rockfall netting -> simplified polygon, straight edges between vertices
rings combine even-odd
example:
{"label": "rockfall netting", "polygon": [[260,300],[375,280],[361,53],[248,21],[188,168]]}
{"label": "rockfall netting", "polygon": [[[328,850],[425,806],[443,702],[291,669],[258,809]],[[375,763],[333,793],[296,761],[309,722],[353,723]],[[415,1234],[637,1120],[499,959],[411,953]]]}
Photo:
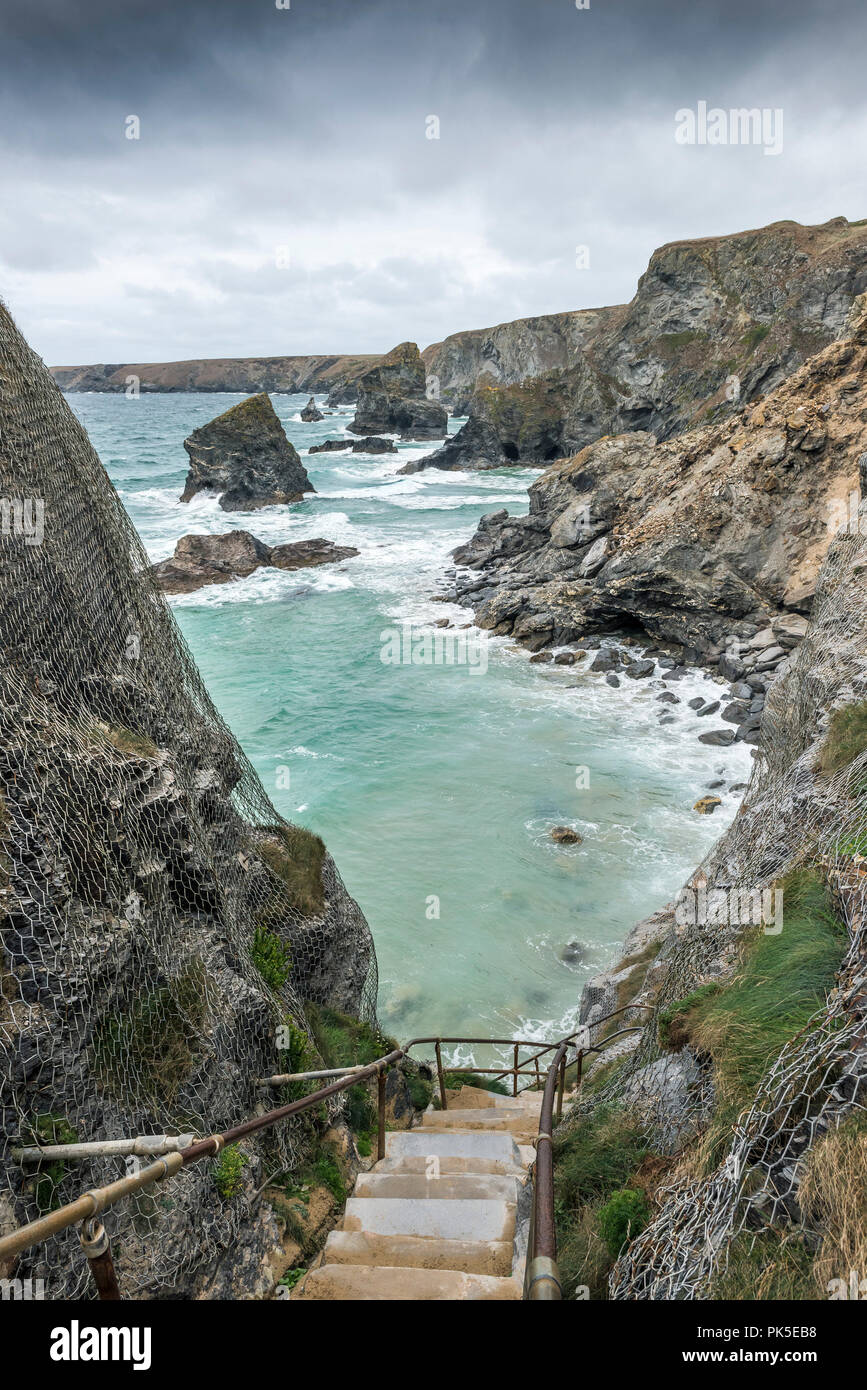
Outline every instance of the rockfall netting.
{"label": "rockfall netting", "polygon": [[[734,1237],[800,1219],[798,1191],[812,1143],[867,1104],[867,751],[830,773],[819,767],[820,749],[832,710],[867,701],[867,541],[867,514],[863,505],[858,524],[837,534],[822,570],[808,634],[768,696],[761,752],[740,814],[691,880],[690,889],[745,891],[769,887],[796,866],[813,865],[824,871],[848,934],[848,949],[828,1001],[768,1066],[751,1106],[738,1117],[724,1161],[706,1178],[677,1180],[659,1193],[660,1212],[615,1265],[609,1285],[613,1299],[686,1299],[707,1297],[711,1279],[725,1268]],[[723,924],[678,925],[672,913],[672,930],[659,958],[666,971],[652,1017],[633,1053],[588,1106],[607,1100],[634,1106],[645,1113],[650,1146],[658,1153],[676,1154],[687,1137],[702,1133],[714,1101],[710,1068],[684,1050],[679,1055],[661,1050],[657,1025],[662,1012],[706,982],[730,977],[743,930],[735,913]]]}
{"label": "rockfall netting", "polygon": [[[124,1173],[123,1158],[24,1166],[9,1155],[15,1145],[78,1142],[163,1134],[212,1134],[288,1097],[256,1088],[256,1078],[290,1070],[313,1057],[302,1003],[311,1000],[374,1021],[377,982],[375,954],[367,925],[317,837],[283,822],[210,699],[148,566],[146,554],[89,440],[45,368],[0,305],[0,1112],[0,1234]],[[299,1116],[249,1144],[239,1178],[220,1182],[205,1161],[106,1216],[124,1295],[191,1290],[226,1251],[242,1248],[262,1181],[293,1164],[304,1145],[310,1121]],[[44,1280],[48,1298],[89,1296],[93,1291],[75,1230],[21,1255],[15,1276]]]}

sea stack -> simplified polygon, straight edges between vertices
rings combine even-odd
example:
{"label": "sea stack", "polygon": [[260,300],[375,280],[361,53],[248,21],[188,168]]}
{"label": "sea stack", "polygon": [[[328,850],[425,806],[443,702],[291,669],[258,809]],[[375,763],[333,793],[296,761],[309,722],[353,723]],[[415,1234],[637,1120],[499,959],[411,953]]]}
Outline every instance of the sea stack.
{"label": "sea stack", "polygon": [[301,501],[304,494],[315,491],[298,454],[287,438],[268,395],[264,392],[249,397],[192,433],[183,443],[191,462],[181,501],[188,502],[200,491],[219,493],[221,509],[228,511],[248,511],[270,506]]}
{"label": "sea stack", "polygon": [[380,435],[384,433],[398,433],[402,439],[425,440],[443,439],[447,432],[447,412],[440,402],[427,398],[425,367],[416,343],[406,342],[399,345],[359,378],[356,416],[348,428],[353,433],[361,435]]}
{"label": "sea stack", "polygon": [[306,423],[314,423],[322,420],[324,416],[322,412],[317,409],[314,398],[311,394],[306,406],[300,413],[300,419]]}

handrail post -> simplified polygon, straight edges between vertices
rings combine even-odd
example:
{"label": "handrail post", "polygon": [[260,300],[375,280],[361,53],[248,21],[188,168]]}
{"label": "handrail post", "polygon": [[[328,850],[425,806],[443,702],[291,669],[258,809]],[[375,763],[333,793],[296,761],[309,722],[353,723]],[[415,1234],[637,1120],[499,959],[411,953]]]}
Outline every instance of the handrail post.
{"label": "handrail post", "polygon": [[514,1051],[513,1091],[513,1098],[517,1097],[518,1093],[518,1076],[519,1054],[519,1044],[515,1042]]}
{"label": "handrail post", "polygon": [[380,1069],[377,1075],[378,1107],[378,1134],[377,1155],[379,1162],[385,1158],[386,1095],[386,1074],[384,1069]]}
{"label": "handrail post", "polygon": [[80,1234],[80,1244],[87,1258],[101,1301],[120,1301],[121,1297],[108,1236],[103,1223],[96,1218],[91,1218],[82,1223]]}
{"label": "handrail post", "polygon": [[435,1049],[441,1105],[443,1111],[447,1111],[447,1103],[442,1066],[441,1051],[441,1044],[440,1039],[436,1039]]}
{"label": "handrail post", "polygon": [[562,1117],[562,1112],[566,1073],[566,1053],[564,1053],[560,1066],[559,1084],[558,1089],[556,1114],[559,1121]]}

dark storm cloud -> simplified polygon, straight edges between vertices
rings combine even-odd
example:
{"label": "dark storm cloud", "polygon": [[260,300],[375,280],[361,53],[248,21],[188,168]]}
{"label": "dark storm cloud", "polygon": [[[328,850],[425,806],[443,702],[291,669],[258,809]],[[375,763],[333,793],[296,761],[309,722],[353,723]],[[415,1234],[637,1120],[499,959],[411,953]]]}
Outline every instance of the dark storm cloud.
{"label": "dark storm cloud", "polygon": [[[859,149],[867,132],[862,73],[865,24],[861,3],[650,3],[646,0],[592,0],[586,11],[567,0],[292,0],[288,11],[267,0],[94,3],[34,0],[25,8],[0,0],[5,79],[0,98],[4,199],[0,208],[0,288],[39,351],[53,361],[382,349],[405,337],[430,342],[450,332],[523,315],[628,298],[652,248],[665,240],[734,230],[785,217],[811,221],[867,212]],[[785,139],[779,158],[754,147],[681,147],[674,142],[674,112],[704,99],[709,105],[783,108]],[[126,140],[123,123],[132,114],[141,120],[141,140]],[[440,120],[440,139],[425,139],[425,120]],[[578,245],[589,247],[590,269],[575,266]]]}

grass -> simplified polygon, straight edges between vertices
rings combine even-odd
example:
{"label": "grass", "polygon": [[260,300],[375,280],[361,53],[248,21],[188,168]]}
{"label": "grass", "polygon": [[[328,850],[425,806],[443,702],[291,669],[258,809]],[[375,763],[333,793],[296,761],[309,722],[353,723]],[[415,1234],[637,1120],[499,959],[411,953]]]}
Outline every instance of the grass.
{"label": "grass", "polygon": [[[575,1296],[576,1289],[587,1285],[593,1298],[605,1298],[608,1272],[630,1228],[630,1212],[632,1221],[631,1234],[637,1234],[638,1217],[646,1221],[650,1210],[641,1188],[629,1188],[648,1153],[643,1133],[630,1113],[612,1105],[601,1105],[583,1119],[554,1133],[555,1201],[560,1271],[566,1298]],[[615,1251],[612,1244],[618,1233],[621,1237]],[[624,1196],[624,1190],[635,1195]]]}
{"label": "grass", "polygon": [[465,1086],[472,1087],[493,1093],[506,1096],[511,1093],[510,1088],[504,1081],[494,1077],[481,1075],[470,1072],[452,1072],[444,1075],[444,1085],[447,1090],[458,1090]]}
{"label": "grass", "polygon": [[820,1295],[826,1296],[831,1279],[848,1279],[851,1270],[860,1271],[859,1278],[867,1277],[867,1113],[860,1110],[813,1145],[807,1161],[805,1174],[799,1190],[799,1199],[805,1222],[814,1229],[822,1231],[822,1242],[814,1263],[814,1275]]}
{"label": "grass", "polygon": [[258,852],[277,882],[260,915],[262,925],[268,927],[285,918],[285,900],[304,917],[314,917],[321,914],[325,906],[325,898],[322,875],[326,851],[321,838],[302,827],[287,825],[267,828],[266,837],[258,844]]}
{"label": "grass", "polygon": [[712,1280],[707,1296],[712,1300],[757,1301],[803,1301],[816,1299],[817,1295],[813,1275],[813,1262],[810,1250],[798,1233],[769,1229],[758,1233],[742,1232],[728,1246],[726,1266]]}
{"label": "grass", "polygon": [[221,1197],[226,1201],[230,1200],[240,1188],[243,1178],[243,1170],[248,1160],[237,1145],[230,1145],[222,1150],[212,1166],[212,1174],[215,1185]]}
{"label": "grass", "polygon": [[195,1049],[205,1017],[206,999],[204,969],[199,963],[195,963],[166,985],[143,992],[127,1010],[114,1012],[104,1017],[95,1029],[91,1046],[91,1067],[102,1088],[119,1099],[128,1102],[133,1098],[144,1098],[158,1106],[172,1103],[191,1068]]}
{"label": "grass", "polygon": [[[309,1024],[318,1050],[327,1068],[370,1064],[397,1047],[397,1042],[365,1022],[325,1006],[308,1003],[306,1010]],[[349,1088],[345,1093],[345,1116],[363,1156],[369,1156],[378,1121],[377,1108],[371,1093],[371,1082],[363,1082]],[[362,1152],[362,1146],[368,1150],[366,1154]]]}
{"label": "grass", "polygon": [[275,933],[265,926],[259,925],[255,929],[250,951],[251,959],[265,982],[276,991],[281,990],[288,978],[291,971],[291,954],[289,948]]}
{"label": "grass", "polygon": [[713,1058],[717,1105],[706,1135],[706,1162],[714,1167],[730,1137],[732,1124],[752,1100],[764,1073],[789,1040],[801,1031],[829,993],[846,947],[846,931],[834,913],[826,885],[815,871],[800,869],[789,875],[783,882],[783,929],[779,935],[767,935],[759,928],[748,932],[737,974],[723,987],[704,987],[667,1010],[666,1034],[670,1040],[676,1026],[676,1039]]}
{"label": "grass", "polygon": [[820,757],[820,768],[823,773],[830,775],[849,765],[860,754],[867,750],[867,701],[862,701],[837,709],[833,713]]}
{"label": "grass", "polygon": [[752,352],[768,335],[770,331],[770,326],[766,324],[758,324],[745,332],[741,340],[748,352]]}
{"label": "grass", "polygon": [[125,756],[152,759],[159,756],[160,750],[157,744],[150,738],[125,726],[101,726],[101,730],[106,741]]}

